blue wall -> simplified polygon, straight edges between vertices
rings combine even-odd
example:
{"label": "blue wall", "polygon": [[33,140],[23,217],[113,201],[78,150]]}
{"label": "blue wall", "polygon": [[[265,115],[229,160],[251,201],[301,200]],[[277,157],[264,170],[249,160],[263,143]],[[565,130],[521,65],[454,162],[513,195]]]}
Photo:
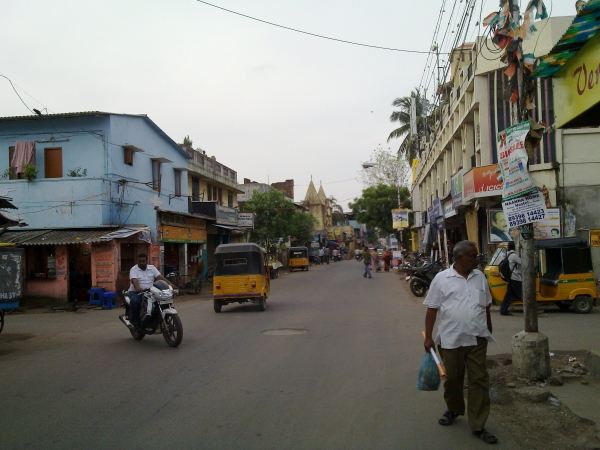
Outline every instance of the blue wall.
{"label": "blue wall", "polygon": [[[84,228],[133,224],[149,226],[155,238],[157,215],[155,208],[158,201],[160,209],[187,213],[187,171],[181,171],[181,197],[169,199],[169,194],[174,194],[174,167],[186,168],[188,156],[150,120],[142,116],[110,115],[98,116],[92,115],[80,117],[34,117],[18,120],[0,120],[0,174],[9,166],[9,147],[14,146],[16,141],[46,140],[52,138],[69,140],[64,142],[46,143],[36,142],[36,165],[39,175],[31,184],[24,180],[0,180],[0,195],[11,197],[19,210],[11,212],[20,216],[30,225],[24,229],[54,228]],[[63,178],[44,178],[44,148],[62,147]],[[164,157],[174,162],[161,164],[162,184],[161,195],[145,184],[152,181],[151,157]],[[133,166],[125,165],[122,144],[131,144],[145,151],[133,154]],[[80,178],[67,177],[68,169],[87,169],[87,176]]]}

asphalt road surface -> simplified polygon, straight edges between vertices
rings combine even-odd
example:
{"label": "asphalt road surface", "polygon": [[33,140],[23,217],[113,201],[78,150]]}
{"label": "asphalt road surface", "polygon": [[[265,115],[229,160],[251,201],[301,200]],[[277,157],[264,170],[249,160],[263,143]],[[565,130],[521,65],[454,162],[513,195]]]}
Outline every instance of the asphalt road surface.
{"label": "asphalt road surface", "polygon": [[[458,449],[488,447],[471,435],[465,418],[459,418],[452,427],[442,427],[436,422],[445,409],[442,392],[419,392],[414,387],[423,352],[421,332],[425,313],[421,300],[412,296],[402,278],[392,273],[374,274],[371,280],[362,278],[362,264],[352,260],[313,267],[307,272],[295,272],[273,281],[267,312],[257,312],[252,306],[228,305],[219,315],[213,312],[212,301],[182,297],[176,303],[185,331],[180,348],[169,348],[161,336],[150,336],[136,342],[117,318],[122,310],[85,310],[75,313],[9,315],[0,338],[0,449],[76,448],[181,449]],[[547,311],[540,319],[540,329],[550,336],[550,348],[583,349],[594,346],[600,315],[596,309],[588,316]],[[489,353],[510,352],[510,336],[523,328],[522,314],[501,318],[496,311],[493,316],[498,345],[489,347]],[[491,417],[486,427],[500,438],[499,448],[516,448],[510,436],[503,434],[501,418]]]}

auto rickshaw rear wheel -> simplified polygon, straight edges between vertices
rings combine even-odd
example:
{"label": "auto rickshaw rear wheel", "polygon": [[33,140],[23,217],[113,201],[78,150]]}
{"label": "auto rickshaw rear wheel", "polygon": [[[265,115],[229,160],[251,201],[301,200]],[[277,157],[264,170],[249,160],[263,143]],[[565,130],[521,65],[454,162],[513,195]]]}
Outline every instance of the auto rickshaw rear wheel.
{"label": "auto rickshaw rear wheel", "polygon": [[556,304],[561,310],[567,310],[572,307],[572,302],[568,301],[557,301]]}
{"label": "auto rickshaw rear wheel", "polygon": [[214,300],[213,302],[214,310],[216,313],[220,313],[222,308],[222,302],[218,301],[219,300]]}
{"label": "auto rickshaw rear wheel", "polygon": [[262,296],[259,300],[257,306],[259,311],[265,311],[266,309],[266,296]]}
{"label": "auto rickshaw rear wheel", "polygon": [[593,301],[590,297],[579,295],[581,296],[576,296],[572,303],[572,307],[575,312],[579,314],[585,314],[589,313],[592,309],[593,305]]}

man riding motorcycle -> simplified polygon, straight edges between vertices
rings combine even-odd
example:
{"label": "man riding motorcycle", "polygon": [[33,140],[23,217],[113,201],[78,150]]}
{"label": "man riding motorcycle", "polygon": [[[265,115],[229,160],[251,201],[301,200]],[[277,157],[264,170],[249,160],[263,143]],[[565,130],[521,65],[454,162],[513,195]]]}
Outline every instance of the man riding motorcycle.
{"label": "man riding motorcycle", "polygon": [[147,263],[147,254],[138,254],[137,264],[130,269],[130,278],[131,284],[129,289],[130,307],[131,316],[129,321],[133,327],[137,327],[141,326],[140,319],[140,311],[143,298],[142,294],[143,290],[151,288],[156,280],[162,280],[169,284],[173,289],[177,288],[163,276],[160,273],[156,267]]}

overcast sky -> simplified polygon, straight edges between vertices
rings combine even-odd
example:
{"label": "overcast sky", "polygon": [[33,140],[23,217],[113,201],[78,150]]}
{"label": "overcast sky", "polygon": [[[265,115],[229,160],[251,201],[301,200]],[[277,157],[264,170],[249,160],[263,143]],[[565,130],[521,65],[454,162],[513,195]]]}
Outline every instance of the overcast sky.
{"label": "overcast sky", "polygon": [[[194,144],[237,172],[240,184],[245,177],[263,183],[295,179],[295,201],[303,200],[310,178],[344,205],[361,194],[360,166],[377,146],[396,152],[400,141],[385,142],[395,125],[389,121],[394,98],[407,95],[420,83],[427,55],[382,50],[335,42],[267,25],[191,0],[92,0],[58,1],[0,0],[0,73],[12,79],[29,108],[47,108],[53,113],[88,111],[146,114],[177,143],[189,134]],[[211,0],[213,4],[254,17],[304,31],[375,46],[428,51],[443,0],[305,0],[298,2],[279,0]],[[29,113],[5,79],[0,78],[0,116],[25,115]],[[554,0],[552,16],[574,14],[574,1]],[[498,8],[496,0],[478,0],[471,29],[479,18],[480,2],[484,1],[483,16]],[[442,30],[446,27],[454,1],[448,0]],[[456,1],[458,9],[467,0]]]}

